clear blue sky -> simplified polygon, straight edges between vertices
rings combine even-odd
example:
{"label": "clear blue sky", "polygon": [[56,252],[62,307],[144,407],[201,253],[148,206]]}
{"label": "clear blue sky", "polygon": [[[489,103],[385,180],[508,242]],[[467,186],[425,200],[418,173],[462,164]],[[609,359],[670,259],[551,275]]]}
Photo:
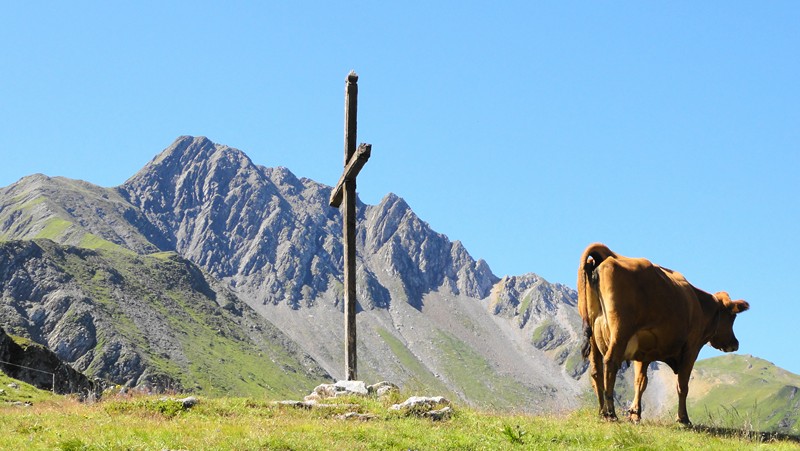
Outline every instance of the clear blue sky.
{"label": "clear blue sky", "polygon": [[402,196],[436,230],[464,243],[474,257],[486,259],[497,275],[533,273],[574,287],[579,255],[588,243],[601,240],[623,255],[646,257],[684,273],[694,284],[709,291],[725,290],[753,305],[736,323],[742,353],[755,354],[799,374],[800,303],[796,289],[800,225],[800,3],[791,1],[749,2],[367,2],[79,2],[11,2],[0,12],[0,187],[36,172],[86,180],[104,186],[118,186],[181,134],[199,135],[244,150],[258,165],[289,167],[295,174],[333,185],[341,174],[344,78],[352,68],[360,74],[359,141],[373,143],[373,156],[359,178],[359,195],[373,205],[390,191]]}

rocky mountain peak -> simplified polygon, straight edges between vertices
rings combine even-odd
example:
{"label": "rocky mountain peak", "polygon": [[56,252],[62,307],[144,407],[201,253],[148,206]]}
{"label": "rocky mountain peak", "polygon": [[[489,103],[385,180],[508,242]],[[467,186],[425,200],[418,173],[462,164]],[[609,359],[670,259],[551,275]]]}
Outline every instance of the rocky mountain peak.
{"label": "rocky mountain peak", "polygon": [[534,273],[530,273],[519,276],[505,276],[492,288],[489,303],[489,309],[493,314],[516,319],[520,328],[524,328],[532,317],[553,316],[565,307],[574,307],[576,303],[576,292],[560,284],[551,284]]}
{"label": "rocky mountain peak", "polygon": [[[246,155],[240,150],[211,142],[208,138],[202,137],[181,136],[122,185],[122,190],[128,193],[139,191],[148,191],[154,195],[153,199],[161,198],[162,207],[175,199],[169,195],[179,190],[193,189],[192,200],[203,201],[209,192],[222,185],[227,185],[238,175],[248,180],[250,174],[259,170]],[[155,189],[163,191],[163,196],[156,196]]]}
{"label": "rocky mountain peak", "polygon": [[[408,220],[412,220],[413,213],[407,203],[402,198],[392,193],[388,193],[381,201],[378,205],[371,209],[367,218],[368,224],[367,229],[371,231],[368,242],[368,246],[374,249],[382,247],[398,230],[404,223],[408,227]],[[422,227],[421,222],[417,226]]]}
{"label": "rocky mountain peak", "polygon": [[[4,349],[2,329],[51,349],[55,356],[80,371],[120,384],[166,389],[187,390],[200,389],[249,390],[243,375],[252,381],[261,378],[253,393],[263,394],[268,381],[271,390],[284,381],[290,386],[302,381],[326,379],[324,371],[277,330],[273,324],[256,314],[225,287],[190,262],[174,254],[161,253],[153,256],[144,256],[128,253],[96,251],[57,244],[49,240],[0,242],[0,358]],[[43,352],[24,360],[22,355],[10,360],[36,369],[42,366],[36,362],[51,358]],[[45,360],[45,371],[56,372],[59,385],[63,385],[63,368],[72,369],[55,360],[51,365]],[[286,375],[281,367],[286,363],[298,370]],[[248,365],[259,370],[247,374]]]}
{"label": "rocky mountain peak", "polygon": [[151,161],[141,172],[152,171],[154,166],[180,171],[194,164],[224,159],[232,162],[237,161],[252,164],[249,158],[241,151],[227,146],[214,143],[206,137],[181,136]]}
{"label": "rocky mountain peak", "polygon": [[407,298],[411,304],[419,307],[423,295],[430,291],[443,288],[453,293],[478,298],[486,297],[491,287],[497,279],[484,261],[476,262],[459,241],[451,242],[447,236],[436,232],[416,215],[403,198],[391,193],[384,197],[378,205],[368,208],[366,216],[365,254],[374,256],[376,267],[384,268],[402,280]]}
{"label": "rocky mountain peak", "polygon": [[223,255],[230,252],[242,235],[252,239],[258,232],[257,224],[242,224],[248,213],[261,214],[273,210],[270,206],[280,204],[277,189],[256,165],[240,150],[213,143],[205,137],[182,136],[119,188],[120,192],[149,219],[165,238],[162,248],[186,253],[217,275],[230,275],[237,271],[236,262],[227,262]]}
{"label": "rocky mountain peak", "polygon": [[[213,143],[206,138],[182,136],[118,189],[167,239],[162,248],[180,252],[218,277],[227,278],[253,301],[272,304],[286,302],[295,307],[309,305],[324,292],[329,299],[338,299],[342,294],[329,292],[342,277],[341,214],[327,205],[331,187],[298,177],[287,168],[255,166],[241,151]],[[485,262],[476,262],[463,246],[434,231],[416,215],[401,197],[390,192],[377,206],[367,206],[358,202],[360,254],[364,267],[359,271],[367,287],[365,305],[387,306],[389,299],[378,275],[387,272],[403,279],[404,299],[413,304],[419,303],[425,293],[443,288],[455,293],[481,298],[486,296],[496,279]]]}
{"label": "rocky mountain peak", "polygon": [[42,183],[50,180],[50,177],[44,174],[38,173],[25,176],[20,179],[15,183],[10,186],[12,187],[16,187],[19,189],[23,189],[26,187],[38,185]]}

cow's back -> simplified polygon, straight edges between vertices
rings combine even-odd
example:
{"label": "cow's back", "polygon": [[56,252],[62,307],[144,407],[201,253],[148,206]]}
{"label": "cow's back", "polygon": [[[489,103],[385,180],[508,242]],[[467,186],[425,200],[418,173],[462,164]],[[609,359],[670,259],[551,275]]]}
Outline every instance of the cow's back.
{"label": "cow's back", "polygon": [[[612,341],[625,343],[625,359],[645,361],[666,361],[680,354],[686,343],[690,339],[698,317],[697,299],[691,286],[681,274],[657,266],[645,259],[618,256],[604,260],[597,268],[596,281],[603,316],[597,324],[607,326],[599,335],[606,346]],[[598,343],[603,351],[603,343]]]}

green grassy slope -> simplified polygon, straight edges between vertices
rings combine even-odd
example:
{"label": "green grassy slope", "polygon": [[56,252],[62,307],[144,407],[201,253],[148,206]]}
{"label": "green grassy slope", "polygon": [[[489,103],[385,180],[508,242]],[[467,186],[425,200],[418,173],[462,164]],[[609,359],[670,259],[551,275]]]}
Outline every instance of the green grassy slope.
{"label": "green grassy slope", "polygon": [[453,381],[455,385],[461,389],[466,398],[474,401],[475,405],[483,407],[500,408],[506,408],[514,405],[517,400],[526,396],[530,390],[512,378],[496,373],[487,360],[465,343],[454,336],[443,331],[439,331],[435,340],[435,345],[442,356],[443,370],[447,377]]}
{"label": "green grassy slope", "polygon": [[711,424],[719,424],[723,426],[749,424],[756,430],[772,430],[795,434],[800,434],[800,376],[784,370],[767,361],[751,356],[730,354],[697,362],[690,385],[689,404],[689,417]]}
{"label": "green grassy slope", "polygon": [[49,391],[39,389],[29,384],[12,378],[0,372],[0,405],[4,404],[23,403],[31,403],[52,402],[63,399],[63,397],[56,395]]}
{"label": "green grassy slope", "polygon": [[[99,187],[86,182],[60,177],[49,177],[38,174],[26,177],[14,184],[0,189],[0,240],[29,239],[49,239],[59,243],[94,249],[113,249],[124,252],[127,248],[141,254],[158,250],[135,225],[140,222],[141,214],[114,189]],[[87,221],[87,218],[104,218],[99,220]]]}
{"label": "green grassy slope", "polygon": [[[173,401],[153,398],[112,399],[88,406],[66,401],[59,406],[34,406],[27,408],[0,406],[0,449],[51,449],[74,450],[129,449],[146,450],[179,449],[252,450],[270,449],[327,450],[334,449],[373,450],[442,449],[477,450],[531,449],[628,449],[643,450],[680,449],[727,450],[752,449],[788,450],[800,448],[798,437],[781,437],[734,430],[688,429],[669,423],[646,422],[640,425],[603,422],[587,411],[580,411],[565,417],[516,415],[481,412],[456,405],[451,419],[438,422],[407,415],[387,408],[394,400],[381,401],[362,398],[348,398],[332,401],[329,407],[307,410],[277,405],[270,402],[236,398],[200,399],[198,404],[188,409]],[[340,418],[346,411],[372,415],[370,420],[347,420]]]}
{"label": "green grassy slope", "polygon": [[[120,383],[127,383],[125,371],[137,366],[144,368],[144,373],[135,375],[139,382],[160,389],[192,390],[207,394],[249,396],[294,394],[311,390],[316,384],[328,380],[327,374],[269,322],[254,312],[227,290],[206,277],[198,267],[172,253],[143,256],[111,250],[90,250],[58,245],[50,241],[37,240],[33,244],[41,249],[41,257],[28,255],[28,264],[39,268],[44,280],[35,290],[42,299],[39,304],[5,295],[3,302],[17,310],[5,309],[6,312],[62,308],[65,312],[51,315],[59,320],[53,329],[61,331],[58,337],[68,349],[72,333],[85,335],[84,341],[94,339],[94,346],[83,355],[75,356],[74,366],[91,376],[99,376]],[[48,332],[22,319],[5,328],[17,335],[30,337]],[[27,271],[23,262],[18,271]]]}
{"label": "green grassy slope", "polygon": [[447,388],[435,375],[431,373],[417,357],[398,339],[385,329],[379,328],[376,332],[387,345],[396,358],[397,364],[399,365],[412,375],[404,384],[404,388],[408,390],[422,392],[426,391],[438,393],[452,398],[454,394],[450,392]]}

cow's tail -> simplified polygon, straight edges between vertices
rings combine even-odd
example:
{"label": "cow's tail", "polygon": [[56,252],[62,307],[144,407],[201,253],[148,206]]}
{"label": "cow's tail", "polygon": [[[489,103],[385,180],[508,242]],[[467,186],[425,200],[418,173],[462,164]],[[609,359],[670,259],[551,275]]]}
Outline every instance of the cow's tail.
{"label": "cow's tail", "polygon": [[596,270],[599,265],[606,259],[610,257],[616,257],[616,254],[603,244],[599,243],[595,243],[588,246],[582,255],[579,265],[578,272],[577,288],[578,292],[578,306],[579,312],[583,321],[584,335],[584,339],[581,350],[581,353],[584,359],[588,358],[590,351],[590,342],[592,335],[592,321],[589,317],[589,305],[599,305],[600,301],[598,292],[599,286],[598,276]]}

